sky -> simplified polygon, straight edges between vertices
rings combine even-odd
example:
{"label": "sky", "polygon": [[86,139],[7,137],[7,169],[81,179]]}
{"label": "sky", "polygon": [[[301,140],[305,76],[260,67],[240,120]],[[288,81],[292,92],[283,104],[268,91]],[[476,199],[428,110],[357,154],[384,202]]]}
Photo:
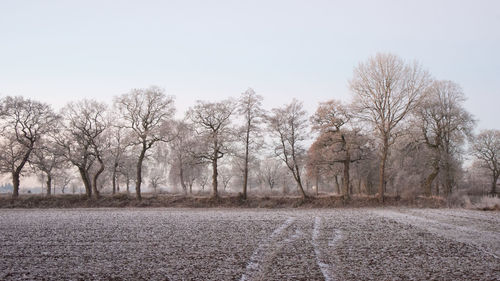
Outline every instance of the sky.
{"label": "sky", "polygon": [[479,120],[478,129],[500,128],[500,1],[441,1],[437,0],[403,1],[292,1],[216,1],[104,1],[49,1],[0,0],[0,96],[21,95],[52,104],[57,110],[70,101],[91,98],[110,103],[113,97],[127,92],[133,88],[144,88],[154,85],[164,88],[167,94],[175,95],[179,116],[197,100],[218,100],[229,97],[236,97],[250,87],[264,97],[264,106],[269,109],[289,102],[294,98],[301,100],[311,115],[319,103],[334,98],[348,102],[350,98],[348,82],[356,65],[379,52],[391,52],[409,61],[417,60],[437,79],[451,80],[461,85],[468,99],[465,106]]}

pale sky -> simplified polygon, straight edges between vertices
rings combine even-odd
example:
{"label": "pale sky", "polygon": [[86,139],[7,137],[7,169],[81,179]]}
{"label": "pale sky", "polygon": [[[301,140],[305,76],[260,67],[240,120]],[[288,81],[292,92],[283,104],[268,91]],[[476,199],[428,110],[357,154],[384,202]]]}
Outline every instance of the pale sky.
{"label": "pale sky", "polygon": [[88,97],[111,103],[113,96],[127,92],[131,89],[157,85],[176,97],[176,105],[181,113],[199,99],[217,100],[231,96],[236,97],[250,86],[265,98],[264,107],[269,108],[288,103],[294,97],[304,102],[309,113],[313,113],[318,103],[333,98],[349,101],[348,81],[356,64],[379,52],[390,52],[409,60],[418,60],[437,79],[453,80],[462,86],[468,99],[466,106],[479,122],[479,128],[500,128],[498,113],[500,105],[500,1],[427,1],[255,1],[69,1],[47,1],[0,0],[0,95],[22,95],[49,103],[59,108],[69,101]]}

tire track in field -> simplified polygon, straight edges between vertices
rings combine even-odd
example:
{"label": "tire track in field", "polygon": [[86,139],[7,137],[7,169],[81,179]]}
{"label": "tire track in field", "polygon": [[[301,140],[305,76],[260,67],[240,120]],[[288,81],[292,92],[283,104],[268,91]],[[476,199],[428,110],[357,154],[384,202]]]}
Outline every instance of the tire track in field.
{"label": "tire track in field", "polygon": [[414,226],[426,231],[430,232],[445,238],[465,243],[474,246],[479,249],[484,253],[495,258],[500,258],[500,233],[489,231],[480,230],[466,226],[461,226],[432,219],[429,218],[393,210],[373,210],[372,213],[387,218],[391,219],[399,223],[402,223]]}
{"label": "tire track in field", "polygon": [[273,231],[269,238],[264,240],[255,250],[250,258],[245,270],[245,273],[241,276],[240,281],[253,280],[261,280],[263,274],[266,270],[266,263],[268,264],[270,259],[272,258],[272,254],[276,252],[276,248],[280,248],[280,244],[284,244],[279,239],[281,233],[287,229],[295,222],[296,218],[289,217],[286,221]]}
{"label": "tire track in field", "polygon": [[[323,254],[320,249],[325,248],[322,242],[326,242],[325,240],[321,240],[320,237],[321,222],[321,218],[315,217],[312,235],[312,242],[314,249],[315,254],[316,262],[320,269],[324,277],[325,281],[332,281],[336,280],[333,275],[334,269],[333,265],[328,263],[327,258]],[[334,235],[331,240],[327,243],[329,247],[334,247],[340,238],[338,232],[334,232]]]}

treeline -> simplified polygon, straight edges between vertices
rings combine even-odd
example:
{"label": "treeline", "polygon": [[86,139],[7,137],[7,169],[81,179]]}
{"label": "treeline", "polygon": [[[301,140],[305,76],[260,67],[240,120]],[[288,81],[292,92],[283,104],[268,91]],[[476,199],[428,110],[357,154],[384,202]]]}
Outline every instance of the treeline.
{"label": "treeline", "polygon": [[[485,130],[474,136],[475,119],[464,107],[465,95],[455,82],[435,79],[416,62],[410,63],[393,54],[378,54],[357,65],[349,84],[352,95],[351,103],[334,99],[320,103],[313,116],[308,116],[301,102],[295,99],[280,107],[266,110],[262,107],[263,97],[249,89],[236,98],[217,101],[197,101],[180,120],[175,119],[174,99],[159,88],[134,89],[115,98],[112,105],[92,100],[82,100],[70,103],[57,113],[49,105],[30,99],[9,96],[1,98],[0,119],[0,171],[11,175],[13,188],[12,197],[18,197],[21,175],[37,174],[44,183],[49,196],[54,179],[64,188],[78,177],[88,197],[97,196],[105,189],[113,193],[133,187],[139,200],[143,182],[154,189],[166,185],[178,187],[186,194],[211,186],[211,195],[217,197],[219,187],[238,192],[246,199],[249,189],[258,187],[262,190],[292,190],[305,197],[321,191],[338,193],[348,198],[354,193],[376,195],[383,201],[384,194],[449,195],[459,188],[473,188],[485,179],[489,179],[490,193],[495,194],[499,174],[500,130]],[[464,158],[471,154],[475,162],[464,171]]]}

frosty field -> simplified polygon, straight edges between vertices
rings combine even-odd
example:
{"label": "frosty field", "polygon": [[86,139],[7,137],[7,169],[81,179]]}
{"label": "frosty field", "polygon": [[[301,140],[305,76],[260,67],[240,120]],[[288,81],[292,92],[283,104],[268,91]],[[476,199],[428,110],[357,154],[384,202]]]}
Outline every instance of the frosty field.
{"label": "frosty field", "polygon": [[0,280],[370,280],[500,280],[500,213],[445,209],[381,209],[325,209],[303,210],[217,209],[102,209],[0,210]]}

